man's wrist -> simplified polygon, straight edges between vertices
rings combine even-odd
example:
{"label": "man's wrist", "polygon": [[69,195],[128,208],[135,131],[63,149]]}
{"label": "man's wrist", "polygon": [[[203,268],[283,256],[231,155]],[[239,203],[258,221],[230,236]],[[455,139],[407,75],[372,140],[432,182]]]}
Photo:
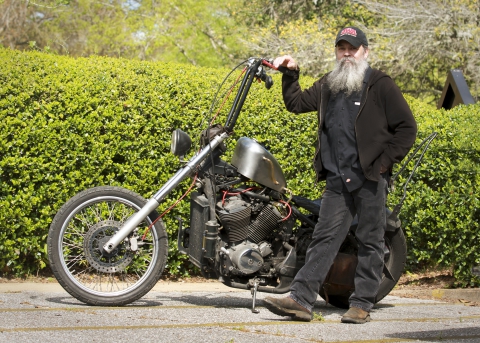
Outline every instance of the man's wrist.
{"label": "man's wrist", "polygon": [[299,73],[300,67],[299,69],[298,64],[296,68],[297,69],[290,69],[286,67],[280,66],[278,69],[279,71],[288,76],[297,76]]}

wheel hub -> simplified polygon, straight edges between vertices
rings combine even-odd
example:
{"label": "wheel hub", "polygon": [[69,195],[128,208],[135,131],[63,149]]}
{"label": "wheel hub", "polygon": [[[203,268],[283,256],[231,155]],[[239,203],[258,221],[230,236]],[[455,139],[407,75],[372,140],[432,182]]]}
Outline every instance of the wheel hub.
{"label": "wheel hub", "polygon": [[84,239],[84,249],[86,258],[89,264],[99,272],[108,273],[113,273],[122,271],[133,261],[133,253],[127,249],[127,247],[124,242],[120,243],[116,248],[109,253],[104,250],[103,247],[108,241],[118,230],[122,223],[115,221],[107,220],[99,222],[92,226],[91,226]]}

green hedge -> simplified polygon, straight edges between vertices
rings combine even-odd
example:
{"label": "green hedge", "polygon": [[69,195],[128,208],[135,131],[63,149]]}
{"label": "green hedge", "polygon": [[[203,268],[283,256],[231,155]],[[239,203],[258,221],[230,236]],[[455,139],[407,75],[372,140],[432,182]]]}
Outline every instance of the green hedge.
{"label": "green hedge", "polygon": [[480,123],[480,104],[466,106],[461,105],[449,110],[438,110],[427,106],[413,99],[408,98],[419,124],[418,141],[434,131],[438,132],[438,136],[433,142],[408,189],[408,195],[401,213],[408,240],[408,268],[431,267],[452,268],[457,281],[457,286],[480,286],[480,280],[471,275],[471,266],[480,264],[480,155],[480,138],[478,134]]}
{"label": "green hedge", "polygon": [[[46,238],[51,220],[61,205],[77,192],[97,185],[121,185],[149,198],[179,168],[179,162],[169,151],[171,130],[182,127],[196,142],[218,85],[229,70],[200,68],[187,65],[133,61],[98,57],[76,59],[37,52],[22,52],[0,49],[0,152],[0,271],[17,275],[32,274],[47,268]],[[460,284],[477,284],[478,280],[470,275],[469,268],[474,264],[480,264],[480,256],[475,246],[479,221],[477,188],[479,151],[476,129],[480,112],[479,106],[461,106],[449,111],[438,111],[408,97],[419,124],[419,141],[433,131],[439,131],[439,137],[434,141],[412,183],[401,216],[408,236],[410,269],[433,265],[452,267]],[[275,86],[268,91],[260,84],[254,85],[237,125],[236,134],[227,144],[232,149],[239,136],[253,137],[267,145],[283,167],[290,188],[297,194],[318,198],[324,185],[314,186],[314,176],[311,168],[316,128],[316,117],[314,113],[296,116],[285,111],[281,95],[279,75],[274,75]],[[175,253],[176,214],[188,219],[188,202],[184,201],[165,218],[170,239],[170,251],[167,269],[172,274],[188,275],[192,267],[182,256]],[[186,190],[190,181],[186,180],[159,209],[165,209]],[[404,179],[400,177],[396,190],[389,199],[392,205],[398,201]],[[217,121],[222,123],[228,110],[228,104]],[[314,81],[305,77],[301,81],[306,87]]]}

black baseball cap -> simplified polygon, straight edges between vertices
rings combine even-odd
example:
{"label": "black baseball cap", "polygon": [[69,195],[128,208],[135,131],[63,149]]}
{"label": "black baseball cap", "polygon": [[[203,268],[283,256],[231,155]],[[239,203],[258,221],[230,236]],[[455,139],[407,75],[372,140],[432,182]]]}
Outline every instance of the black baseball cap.
{"label": "black baseball cap", "polygon": [[340,30],[338,34],[337,35],[335,42],[335,46],[337,46],[338,42],[342,40],[344,40],[348,42],[354,46],[354,47],[358,47],[361,45],[368,46],[368,41],[363,31],[356,27],[350,26],[351,27],[346,27]]}

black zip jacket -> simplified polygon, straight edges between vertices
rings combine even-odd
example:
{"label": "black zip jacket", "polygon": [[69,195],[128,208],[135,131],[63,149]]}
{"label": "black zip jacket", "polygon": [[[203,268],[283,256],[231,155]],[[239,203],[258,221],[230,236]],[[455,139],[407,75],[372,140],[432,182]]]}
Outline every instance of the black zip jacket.
{"label": "black zip jacket", "polygon": [[[380,181],[380,170],[382,166],[387,170],[392,168],[393,164],[401,161],[406,155],[415,142],[417,127],[416,122],[411,111],[400,90],[389,76],[379,70],[373,69],[366,90],[363,94],[358,115],[355,124],[355,132],[360,163],[364,174],[367,179],[374,181]],[[295,113],[303,113],[317,111],[318,117],[318,136],[314,161],[314,166],[316,171],[317,181],[325,179],[327,172],[323,167],[320,154],[320,140],[328,103],[331,92],[326,83],[326,75],[314,83],[312,87],[302,91],[298,82],[299,72],[289,70],[282,76],[282,89],[284,101],[288,111]]]}

